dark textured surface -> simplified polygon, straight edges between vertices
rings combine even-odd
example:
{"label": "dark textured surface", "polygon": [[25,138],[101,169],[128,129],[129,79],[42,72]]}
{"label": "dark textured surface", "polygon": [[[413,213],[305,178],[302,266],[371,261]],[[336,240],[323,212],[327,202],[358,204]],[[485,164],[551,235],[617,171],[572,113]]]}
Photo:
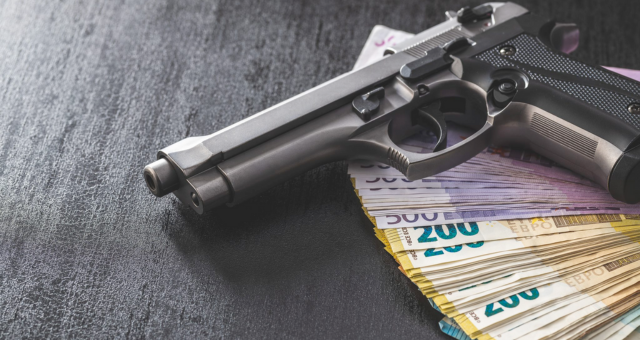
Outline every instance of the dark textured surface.
{"label": "dark textured surface", "polygon": [[[438,315],[399,270],[375,238],[351,188],[344,163],[331,164],[298,177],[236,208],[221,208],[199,217],[172,198],[155,199],[144,186],[140,171],[158,149],[187,136],[207,134],[349,70],[375,23],[415,32],[442,21],[444,10],[461,7],[465,1],[284,1],[154,1],[136,0],[64,1],[0,0],[0,279],[0,338],[38,337],[125,338],[421,338],[443,338],[437,327]],[[576,55],[589,62],[640,69],[640,31],[637,18],[640,8],[638,1],[520,1],[536,13],[579,23],[583,42]]]}

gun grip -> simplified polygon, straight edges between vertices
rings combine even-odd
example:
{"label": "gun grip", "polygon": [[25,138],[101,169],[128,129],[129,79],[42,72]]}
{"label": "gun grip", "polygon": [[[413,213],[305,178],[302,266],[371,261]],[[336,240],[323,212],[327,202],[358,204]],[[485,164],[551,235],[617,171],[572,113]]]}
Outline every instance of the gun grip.
{"label": "gun grip", "polygon": [[[512,141],[519,140],[521,144],[595,181],[609,190],[613,197],[626,203],[637,203],[640,199],[640,155],[637,149],[640,143],[640,83],[600,67],[587,64],[563,53],[573,50],[577,42],[578,33],[574,26],[562,24],[542,24],[534,29],[535,16],[524,16],[515,20],[523,27],[523,32],[473,56],[474,62],[468,63],[461,57],[462,78],[484,84],[487,89],[491,86],[480,78],[496,80],[492,76],[504,70],[517,70],[528,77],[528,85],[518,91],[510,105],[521,103],[534,110],[526,114],[507,108],[507,115],[515,118],[498,117],[496,139],[509,135]],[[530,130],[501,129],[501,125],[514,127],[516,118],[520,120],[526,116],[525,124]],[[479,61],[485,65],[472,65]]]}
{"label": "gun grip", "polygon": [[609,180],[609,190],[614,198],[627,203],[636,203],[640,202],[640,191],[637,189],[640,188],[640,146],[637,146],[621,155],[612,171]]}

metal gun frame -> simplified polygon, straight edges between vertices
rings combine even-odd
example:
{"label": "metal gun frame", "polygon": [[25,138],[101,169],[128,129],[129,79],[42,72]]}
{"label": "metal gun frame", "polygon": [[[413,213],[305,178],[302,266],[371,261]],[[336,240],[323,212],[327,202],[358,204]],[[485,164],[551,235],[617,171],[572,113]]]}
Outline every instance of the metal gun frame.
{"label": "metal gun frame", "polygon": [[[144,177],[150,192],[160,197],[172,192],[183,202],[199,213],[223,204],[234,205],[296,175],[325,163],[348,159],[367,159],[392,165],[411,180],[427,177],[461,164],[492,144],[527,147],[588,177],[610,190],[617,199],[629,202],[640,200],[640,194],[631,194],[630,181],[640,169],[634,159],[640,159],[640,150],[628,153],[637,143],[640,131],[612,118],[607,121],[620,137],[604,138],[613,134],[572,118],[576,110],[585,110],[599,116],[603,113],[561,92],[532,80],[527,71],[517,67],[495,67],[471,57],[495,47],[520,34],[546,32],[540,39],[557,50],[568,53],[577,47],[577,28],[570,24],[560,24],[529,15],[527,9],[512,3],[489,3],[475,8],[447,13],[448,20],[421,33],[387,51],[387,56],[377,63],[345,74],[208,136],[187,138],[158,152],[158,160],[144,167]],[[427,154],[409,152],[396,146],[401,140],[423,128],[434,129],[440,138],[435,152]],[[452,147],[443,149],[446,139],[446,120],[478,130],[471,137]],[[438,110],[439,105],[427,106],[450,97],[463,102],[458,110]],[[611,182],[616,166],[626,160],[630,165],[619,169],[612,187]],[[551,96],[547,103],[539,106],[540,96]],[[504,54],[515,53],[510,46],[503,46]],[[596,146],[586,152],[583,143]],[[567,109],[555,108],[570,102]],[[630,97],[638,95],[620,90]]]}

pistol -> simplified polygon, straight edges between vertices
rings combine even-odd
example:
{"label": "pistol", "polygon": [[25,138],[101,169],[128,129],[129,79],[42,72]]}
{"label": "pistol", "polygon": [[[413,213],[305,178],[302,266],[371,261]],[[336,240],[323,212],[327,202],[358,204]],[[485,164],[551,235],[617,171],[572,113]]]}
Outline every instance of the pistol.
{"label": "pistol", "polygon": [[[155,161],[144,168],[143,176],[150,191],[159,197],[172,193],[199,213],[223,204],[233,206],[275,185],[324,163],[352,159],[377,161],[394,167],[411,180],[427,177],[459,165],[491,145],[528,148],[594,181],[608,190],[615,199],[628,203],[637,203],[640,199],[640,83],[593,65],[587,64],[567,55],[578,47],[579,31],[575,24],[561,23],[532,14],[516,3],[485,3],[484,5],[447,12],[447,20],[385,51],[385,57],[376,63],[340,76],[210,135],[187,138],[160,150]],[[410,152],[397,146],[403,139],[425,129],[434,133],[438,140],[432,153]],[[447,147],[447,123],[460,125],[477,131],[458,144]]]}

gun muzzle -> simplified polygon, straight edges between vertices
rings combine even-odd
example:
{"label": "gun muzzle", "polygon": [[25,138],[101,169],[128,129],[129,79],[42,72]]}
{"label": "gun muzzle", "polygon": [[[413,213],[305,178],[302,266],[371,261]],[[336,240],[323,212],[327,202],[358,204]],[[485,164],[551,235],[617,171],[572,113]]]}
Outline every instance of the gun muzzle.
{"label": "gun muzzle", "polygon": [[162,158],[148,165],[144,169],[144,177],[148,188],[155,196],[160,197],[170,193],[178,188],[179,184],[179,180],[177,174],[170,163],[166,159]]}
{"label": "gun muzzle", "polygon": [[182,179],[170,161],[164,158],[160,159],[147,165],[144,169],[143,175],[148,188],[156,197],[161,197],[170,193],[174,193],[181,201],[192,206],[198,213],[202,213],[205,207],[210,208],[229,202],[230,192],[227,184],[225,180],[218,170],[214,168],[187,179]]}

